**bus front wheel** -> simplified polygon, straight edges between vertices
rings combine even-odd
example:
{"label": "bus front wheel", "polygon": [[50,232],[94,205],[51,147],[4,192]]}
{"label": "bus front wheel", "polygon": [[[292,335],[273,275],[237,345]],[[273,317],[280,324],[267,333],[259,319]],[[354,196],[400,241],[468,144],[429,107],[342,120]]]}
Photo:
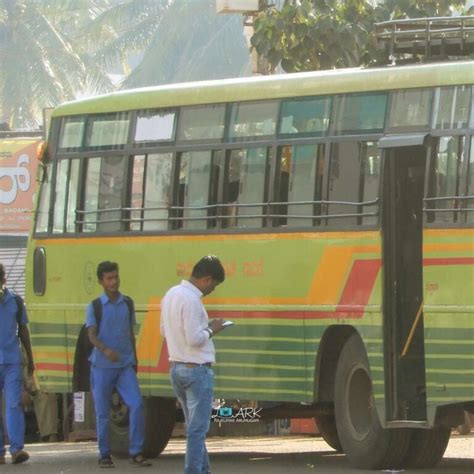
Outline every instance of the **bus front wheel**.
{"label": "bus front wheel", "polygon": [[[144,452],[147,457],[154,458],[160,455],[167,445],[172,433],[175,424],[176,416],[176,400],[173,398],[151,397],[143,397],[145,425],[145,435]],[[129,440],[128,433],[129,427],[128,410],[118,394],[114,394],[110,418],[110,440],[112,452],[116,457],[123,458],[128,457],[128,452]]]}
{"label": "bus front wheel", "polygon": [[337,365],[335,385],[335,412],[337,429],[343,450],[352,466],[364,469],[395,469],[401,466],[407,453],[411,436],[410,429],[383,429],[380,423],[374,401],[370,371],[366,350],[358,334],[352,334],[344,345]]}

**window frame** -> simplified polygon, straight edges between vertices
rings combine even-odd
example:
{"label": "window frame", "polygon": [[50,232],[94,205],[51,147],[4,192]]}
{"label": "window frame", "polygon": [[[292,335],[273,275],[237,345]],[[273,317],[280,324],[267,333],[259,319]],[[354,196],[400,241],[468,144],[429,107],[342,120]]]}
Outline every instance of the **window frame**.
{"label": "window frame", "polygon": [[[394,134],[416,132],[427,132],[432,129],[433,111],[436,87],[413,87],[415,88],[397,89],[393,89],[389,91],[389,100],[387,106],[387,113],[385,123],[384,134]],[[426,125],[422,126],[415,125],[393,126],[390,123],[391,114],[394,97],[398,92],[417,91],[417,90],[424,91],[430,91],[431,93],[428,116]]]}

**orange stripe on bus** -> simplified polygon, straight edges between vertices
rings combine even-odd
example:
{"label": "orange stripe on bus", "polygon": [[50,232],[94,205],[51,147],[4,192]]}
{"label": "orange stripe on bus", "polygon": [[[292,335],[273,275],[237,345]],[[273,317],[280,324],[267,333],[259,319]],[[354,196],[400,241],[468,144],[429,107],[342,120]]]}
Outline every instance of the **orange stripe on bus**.
{"label": "orange stripe on bus", "polygon": [[424,253],[428,252],[459,251],[467,250],[474,251],[474,243],[466,242],[468,243],[445,243],[423,244],[423,251]]}
{"label": "orange stripe on bus", "polygon": [[34,359],[43,360],[60,359],[65,360],[67,360],[74,355],[66,352],[39,352],[33,351]]}
{"label": "orange stripe on bus", "polygon": [[159,307],[159,305],[161,298],[153,297],[149,301],[149,309],[140,328],[140,332],[137,347],[137,355],[138,359],[147,360],[156,360],[161,352],[162,351],[163,339],[160,334],[160,316],[161,314],[159,309],[152,309]]}

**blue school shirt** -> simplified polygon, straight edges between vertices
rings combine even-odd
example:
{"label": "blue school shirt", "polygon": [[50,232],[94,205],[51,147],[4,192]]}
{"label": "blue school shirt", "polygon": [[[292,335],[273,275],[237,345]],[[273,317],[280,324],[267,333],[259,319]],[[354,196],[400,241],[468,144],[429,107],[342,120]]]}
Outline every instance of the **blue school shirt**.
{"label": "blue school shirt", "polygon": [[[16,316],[18,308],[14,293],[6,288],[4,290],[4,298],[0,305],[0,364],[21,364],[21,355],[20,342],[17,335],[18,331],[18,326]],[[24,306],[21,317],[21,324],[27,324],[28,322],[26,311]]]}
{"label": "blue school shirt", "polygon": [[[101,351],[94,347],[89,360],[94,366],[104,368],[120,368],[135,365],[136,363],[134,352],[131,340],[131,321],[132,323],[132,328],[135,323],[135,314],[129,315],[129,310],[127,304],[121,293],[115,302],[111,301],[105,293],[100,296],[102,307],[102,318],[100,322],[98,333],[98,339],[108,347],[116,352],[120,355],[119,361],[115,362],[111,362]],[[98,326],[97,325],[92,302],[87,307],[86,327]]]}

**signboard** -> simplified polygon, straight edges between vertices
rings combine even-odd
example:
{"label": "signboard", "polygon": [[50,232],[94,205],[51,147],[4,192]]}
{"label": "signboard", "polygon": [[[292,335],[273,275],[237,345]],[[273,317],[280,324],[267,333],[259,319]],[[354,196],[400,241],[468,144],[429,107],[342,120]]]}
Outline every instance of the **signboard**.
{"label": "signboard", "polygon": [[32,223],[35,194],[37,188],[36,177],[36,171],[38,163],[36,155],[38,146],[42,141],[41,137],[10,138],[0,139],[0,234],[8,233],[15,234],[28,234]]}

